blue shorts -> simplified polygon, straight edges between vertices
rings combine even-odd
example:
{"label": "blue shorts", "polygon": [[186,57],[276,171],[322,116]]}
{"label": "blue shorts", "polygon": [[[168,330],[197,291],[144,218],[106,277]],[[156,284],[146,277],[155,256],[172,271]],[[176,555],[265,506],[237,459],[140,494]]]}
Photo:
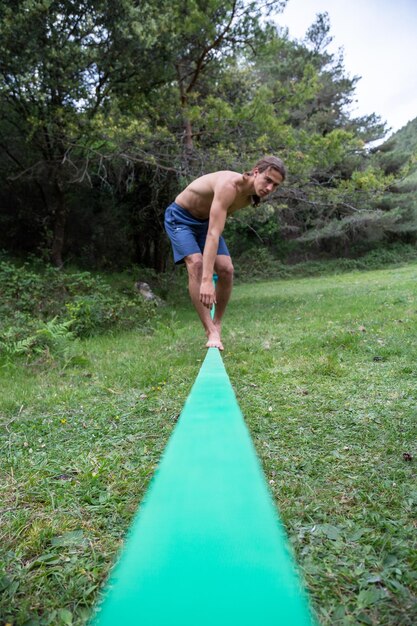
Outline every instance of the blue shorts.
{"label": "blue shorts", "polygon": [[[190,212],[174,202],[166,209],[165,216],[165,229],[171,241],[174,257],[175,264],[183,263],[186,256],[196,253],[203,253],[207,235],[209,220],[202,220],[194,217]],[[225,255],[230,256],[228,249],[223,237],[220,237],[217,255]]]}

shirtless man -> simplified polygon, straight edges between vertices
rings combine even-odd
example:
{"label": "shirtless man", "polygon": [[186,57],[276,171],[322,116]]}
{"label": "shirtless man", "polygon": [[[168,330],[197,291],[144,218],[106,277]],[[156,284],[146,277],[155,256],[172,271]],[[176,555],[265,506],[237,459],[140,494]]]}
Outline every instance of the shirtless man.
{"label": "shirtless man", "polygon": [[[222,235],[227,216],[242,208],[251,204],[257,206],[261,200],[273,191],[284,181],[286,174],[285,166],[280,159],[270,156],[259,160],[250,172],[242,174],[232,171],[220,171],[201,176],[195,180],[178,195],[175,200],[167,209],[165,215],[165,229],[172,243],[175,264],[185,263],[188,271],[190,296],[206,332],[207,338],[206,347],[223,349],[221,337],[221,321],[231,294],[233,281],[233,267],[228,249]],[[213,282],[214,272],[219,277],[215,288]],[[214,319],[211,318],[210,311],[215,304]]]}

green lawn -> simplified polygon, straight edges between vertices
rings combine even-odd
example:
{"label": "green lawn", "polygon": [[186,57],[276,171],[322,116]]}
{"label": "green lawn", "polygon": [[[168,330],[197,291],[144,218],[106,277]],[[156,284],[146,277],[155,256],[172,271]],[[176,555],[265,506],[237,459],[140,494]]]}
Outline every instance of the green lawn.
{"label": "green lawn", "polygon": [[[265,470],[321,624],[328,626],[363,624],[411,626],[417,622],[416,442],[417,376],[417,264],[394,269],[236,286],[224,326],[224,361]],[[177,302],[162,310],[154,335],[126,332],[83,341],[86,364],[61,370],[59,364],[8,367],[1,372],[1,447],[0,562],[5,572],[0,581],[0,624],[34,625],[84,624],[137,506],[153,472],[204,357],[202,333],[183,292]]]}

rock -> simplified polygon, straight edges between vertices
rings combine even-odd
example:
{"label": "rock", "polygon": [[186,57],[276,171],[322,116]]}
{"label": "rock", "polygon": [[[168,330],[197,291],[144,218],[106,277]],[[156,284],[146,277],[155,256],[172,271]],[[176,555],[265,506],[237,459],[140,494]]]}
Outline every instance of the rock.
{"label": "rock", "polygon": [[138,281],[134,284],[136,288],[144,299],[146,301],[150,302],[154,302],[157,306],[161,306],[165,304],[164,301],[153,293],[149,285],[145,282]]}

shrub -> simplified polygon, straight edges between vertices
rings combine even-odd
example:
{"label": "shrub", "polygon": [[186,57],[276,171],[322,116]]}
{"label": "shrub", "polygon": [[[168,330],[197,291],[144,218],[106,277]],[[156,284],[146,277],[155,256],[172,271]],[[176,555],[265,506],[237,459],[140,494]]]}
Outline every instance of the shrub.
{"label": "shrub", "polygon": [[0,262],[0,355],[6,360],[24,356],[29,359],[43,355],[72,361],[79,359],[80,351],[76,349],[75,338],[89,336],[114,328],[136,327],[148,331],[155,312],[155,306],[151,303],[144,302],[132,286],[130,293],[123,292],[111,287],[101,275],[84,272],[58,270],[50,266],[42,266],[27,262],[19,265],[3,258]]}
{"label": "shrub", "polygon": [[290,266],[286,266],[279,261],[264,247],[260,247],[256,249],[249,250],[239,256],[234,262],[236,278],[244,280],[255,279],[265,279],[277,276],[289,276],[291,272]]}
{"label": "shrub", "polygon": [[125,328],[141,325],[142,329],[147,329],[155,311],[155,305],[144,302],[140,302],[138,298],[134,301],[123,295],[118,294],[117,298],[113,295],[105,295],[100,292],[95,295],[76,296],[65,305],[73,332],[80,337],[89,336],[107,330],[112,327]]}
{"label": "shrub", "polygon": [[417,246],[398,243],[390,246],[380,246],[356,258],[347,258],[307,261],[291,265],[283,263],[276,259],[264,248],[249,251],[234,260],[237,279],[244,281],[277,278],[283,279],[298,276],[303,277],[357,270],[369,270],[382,268],[388,265],[401,264],[417,260]]}

